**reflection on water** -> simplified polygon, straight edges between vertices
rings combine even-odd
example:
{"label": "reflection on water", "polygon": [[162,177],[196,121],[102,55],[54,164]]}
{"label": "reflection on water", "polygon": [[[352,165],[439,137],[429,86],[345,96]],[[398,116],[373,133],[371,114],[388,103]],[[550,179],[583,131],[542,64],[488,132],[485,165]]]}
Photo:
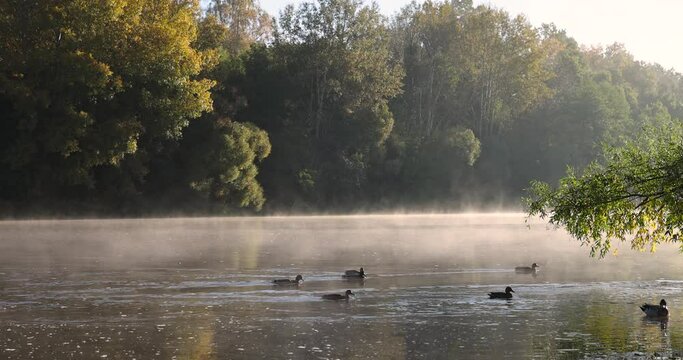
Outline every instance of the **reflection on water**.
{"label": "reflection on water", "polygon": [[[656,255],[621,249],[618,256],[597,261],[564,234],[537,223],[527,228],[521,214],[471,215],[139,220],[0,222],[0,358],[15,359],[91,358],[182,359],[335,358],[345,359],[554,358],[558,359],[680,357],[683,346],[683,265],[675,248],[662,247]],[[644,302],[656,302],[665,297],[673,314],[664,322],[645,319],[637,306]],[[269,282],[276,278],[291,278],[301,273],[305,281],[301,287],[277,287]],[[349,301],[322,301],[320,295],[352,289],[357,297]],[[514,300],[488,300],[487,292],[502,291],[509,284],[515,289]],[[342,280],[342,271],[363,266],[369,277],[364,280]],[[542,266],[538,274],[515,274],[514,266],[529,266],[533,261]]]}

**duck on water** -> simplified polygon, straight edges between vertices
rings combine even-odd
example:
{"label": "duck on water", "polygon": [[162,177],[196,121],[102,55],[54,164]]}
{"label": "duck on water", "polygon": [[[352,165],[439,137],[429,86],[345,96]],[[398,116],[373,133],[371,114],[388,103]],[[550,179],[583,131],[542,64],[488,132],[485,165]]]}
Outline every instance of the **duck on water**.
{"label": "duck on water", "polygon": [[303,281],[303,277],[299,273],[294,280],[288,279],[278,279],[271,281],[276,285],[300,285]]}
{"label": "duck on water", "polygon": [[344,275],[342,275],[343,278],[358,279],[362,279],[366,277],[363,267],[362,267],[358,270],[347,270]]}
{"label": "duck on water", "polygon": [[663,298],[658,305],[647,304],[647,303],[640,306],[640,309],[644,312],[647,317],[652,318],[665,318],[669,316],[668,308],[665,300]]}
{"label": "duck on water", "polygon": [[491,300],[492,299],[510,299],[513,297],[511,293],[515,291],[510,286],[506,287],[505,292],[492,292],[488,294]]}
{"label": "duck on water", "polygon": [[353,294],[351,290],[346,290],[345,294],[344,295],[338,294],[327,294],[322,296],[322,299],[327,300],[349,300],[350,296],[355,296],[355,294]]}
{"label": "duck on water", "polygon": [[539,266],[535,263],[534,263],[529,267],[515,267],[515,272],[518,273],[534,273],[538,271]]}

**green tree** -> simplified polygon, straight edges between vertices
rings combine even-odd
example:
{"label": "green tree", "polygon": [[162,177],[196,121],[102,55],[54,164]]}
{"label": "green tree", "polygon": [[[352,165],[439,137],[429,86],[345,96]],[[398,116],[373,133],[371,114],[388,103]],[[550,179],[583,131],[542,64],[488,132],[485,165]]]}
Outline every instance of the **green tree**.
{"label": "green tree", "polygon": [[0,39],[0,111],[4,113],[0,138],[0,162],[5,169],[0,176],[3,198],[24,199],[65,195],[76,198],[85,189],[93,190],[98,186],[96,172],[98,168],[112,167],[142,178],[146,172],[146,159],[165,141],[178,139],[190,120],[211,109],[210,89],[214,82],[197,76],[210,60],[210,55],[197,50],[193,46],[197,33],[196,17],[199,12],[198,1],[137,1],[95,2],[71,0],[55,2],[30,2],[9,0],[0,2]]}
{"label": "green tree", "polygon": [[463,122],[462,116],[454,115],[454,100],[461,70],[456,58],[458,38],[461,30],[459,24],[463,15],[472,8],[456,8],[452,3],[427,1],[421,4],[413,3],[405,7],[395,19],[392,27],[395,56],[401,60],[406,72],[404,93],[397,97],[392,103],[397,119],[397,130],[417,138],[422,137],[428,138],[445,127],[458,125],[458,122]]}
{"label": "green tree", "polygon": [[569,233],[591,248],[591,254],[603,257],[611,250],[613,240],[625,241],[630,239],[632,248],[640,250],[647,248],[654,252],[658,244],[665,242],[679,242],[683,223],[683,151],[683,128],[679,122],[660,112],[654,112],[658,122],[669,123],[663,127],[649,127],[634,140],[623,146],[606,150],[606,163],[593,162],[580,175],[570,168],[566,177],[561,180],[558,188],[554,189],[544,182],[533,182],[527,202],[529,215],[549,218],[551,223],[566,227]]}
{"label": "green tree", "polygon": [[461,70],[458,92],[458,113],[466,115],[469,125],[478,137],[485,138],[500,134],[511,126],[512,122],[550,97],[551,93],[545,82],[552,76],[545,65],[546,57],[542,47],[537,30],[531,26],[522,15],[511,19],[505,11],[480,6],[463,17],[461,24],[462,30],[458,39],[457,57],[458,65]]}
{"label": "green tree", "polygon": [[511,174],[508,185],[521,191],[533,179],[554,183],[564,176],[567,165],[581,170],[594,160],[603,158],[603,144],[618,146],[628,139],[632,139],[638,128],[638,119],[631,114],[637,113],[637,104],[629,101],[632,90],[624,87],[628,84],[618,82],[602,68],[596,67],[585,51],[572,39],[551,25],[541,27],[542,45],[546,54],[546,67],[554,76],[547,82],[554,95],[519,120],[506,137],[512,155],[509,163]]}
{"label": "green tree", "polygon": [[[672,202],[678,195],[679,122],[683,119],[683,75],[636,59],[621,44],[586,49],[552,24],[534,28],[524,18],[462,0],[413,2],[388,22],[375,5],[359,0],[309,0],[283,10],[277,25],[255,0],[208,0],[203,13],[198,0],[42,1],[0,0],[0,167],[0,201],[20,207],[67,204],[90,211],[114,211],[131,215],[182,208],[194,211],[229,213],[249,209],[346,210],[431,206],[453,209],[472,198],[482,199],[481,206],[502,199],[504,205],[514,205],[531,179],[554,183],[563,177],[568,166],[578,170],[561,180],[559,189],[535,182],[531,212],[552,217],[557,224],[571,223],[570,229],[600,254],[610,236],[616,238],[634,230],[636,248],[651,234],[638,233],[660,215],[652,241],[677,240],[678,209]],[[619,229],[612,222],[620,217],[627,225]]]}
{"label": "green tree", "polygon": [[[563,226],[584,245],[590,246],[592,255],[605,256],[612,248],[612,241],[631,241],[632,248],[640,250],[648,248],[654,251],[659,243],[679,241],[681,222],[681,209],[678,204],[681,194],[680,174],[683,157],[681,150],[681,121],[670,114],[680,114],[680,74],[664,71],[661,67],[636,61],[621,45],[616,44],[605,48],[592,48],[571,56],[576,60],[569,63],[580,64],[576,86],[555,86],[559,91],[551,103],[552,107],[543,107],[541,118],[551,120],[540,138],[557,148],[548,147],[538,150],[539,154],[558,154],[541,167],[572,165],[556,189],[541,181],[533,181],[526,200],[529,214],[549,218],[552,224]],[[555,72],[559,78],[571,73],[557,68]],[[554,107],[554,113],[542,113]],[[566,157],[582,153],[578,158]],[[575,170],[585,168],[581,173]]]}
{"label": "green tree", "polygon": [[231,30],[215,16],[209,14],[199,20],[199,32],[196,44],[199,49],[217,54],[216,65],[206,69],[202,74],[216,83],[212,90],[213,111],[192,122],[183,132],[183,136],[176,146],[170,147],[156,159],[156,164],[149,177],[150,186],[146,193],[155,197],[154,201],[163,203],[170,193],[175,195],[171,197],[175,202],[181,202],[193,210],[205,212],[234,213],[238,208],[260,210],[266,201],[264,191],[257,178],[259,164],[270,154],[271,145],[267,133],[238,115],[239,111],[248,106],[243,90],[244,84],[244,54],[237,54],[228,48],[232,45],[224,40]]}
{"label": "green tree", "polygon": [[[528,123],[525,119],[529,113],[546,104],[553,94],[549,86],[554,70],[550,63],[549,51],[540,30],[534,28],[522,17],[511,18],[505,12],[484,7],[473,8],[470,2],[427,1],[421,4],[414,3],[404,8],[393,23],[394,51],[405,67],[406,75],[404,92],[392,102],[392,110],[396,116],[397,144],[408,150],[388,152],[389,160],[404,168],[399,172],[407,178],[400,180],[396,191],[404,194],[407,188],[416,193],[425,193],[416,197],[421,202],[436,198],[446,201],[457,201],[481,189],[483,193],[508,192],[511,170],[510,161],[516,153],[509,141]],[[466,162],[459,155],[443,160],[444,154],[451,154],[444,142],[444,134],[455,128],[471,129],[477,140],[476,162]],[[429,188],[426,192],[415,189]]]}
{"label": "green tree", "polygon": [[271,146],[266,132],[248,123],[244,124],[226,119],[197,122],[197,126],[190,127],[180,149],[180,154],[186,180],[192,189],[196,191],[203,197],[229,206],[234,205],[244,208],[252,207],[260,211],[266,200],[262,188],[256,179],[258,172],[257,163],[264,159],[270,154]]}
{"label": "green tree", "polygon": [[391,60],[386,24],[376,5],[365,6],[359,0],[322,0],[288,7],[282,13],[273,46],[269,48],[253,48],[247,66],[247,87],[252,89],[247,99],[251,105],[243,115],[270,133],[273,144],[273,156],[264,163],[263,180],[267,191],[282,202],[292,204],[300,199],[309,203],[331,205],[337,202],[349,202],[363,193],[367,177],[368,162],[374,152],[385,142],[393,127],[393,117],[388,108],[388,99],[400,92],[402,71],[400,67]]}
{"label": "green tree", "polygon": [[253,0],[210,0],[207,10],[207,13],[215,17],[221,23],[225,25],[228,30],[224,46],[231,54],[236,54],[246,49],[252,44],[256,42],[263,42],[271,39],[274,28],[274,23],[273,18],[262,9],[257,1]]}

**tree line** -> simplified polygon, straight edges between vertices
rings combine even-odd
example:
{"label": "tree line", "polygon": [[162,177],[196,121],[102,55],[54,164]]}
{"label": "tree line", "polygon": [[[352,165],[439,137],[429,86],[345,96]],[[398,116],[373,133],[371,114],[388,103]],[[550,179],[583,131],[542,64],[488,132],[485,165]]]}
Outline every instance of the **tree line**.
{"label": "tree line", "polygon": [[555,25],[532,26],[526,18],[466,0],[412,2],[390,18],[382,15],[377,5],[359,0],[313,0],[285,8],[275,19],[252,0],[212,0],[202,6],[197,0],[35,1],[9,0],[0,2],[0,212],[5,215],[96,214],[137,216],[155,214],[228,214],[262,212],[335,212],[520,207],[519,199],[533,178],[555,184],[569,167],[580,169],[614,155],[608,150],[646,137],[646,129],[671,127],[683,120],[683,93],[680,73],[636,60],[622,45],[583,47]]}

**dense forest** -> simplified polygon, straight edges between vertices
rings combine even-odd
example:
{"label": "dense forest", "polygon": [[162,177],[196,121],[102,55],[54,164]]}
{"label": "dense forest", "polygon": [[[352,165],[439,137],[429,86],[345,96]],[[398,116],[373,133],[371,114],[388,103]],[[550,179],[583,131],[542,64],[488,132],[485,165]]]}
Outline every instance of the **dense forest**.
{"label": "dense forest", "polygon": [[[3,216],[210,214],[449,210],[516,208],[533,178],[553,184],[566,175],[567,168],[583,169],[593,162],[620,156],[610,149],[647,138],[644,132],[672,128],[683,119],[683,81],[680,73],[638,61],[619,43],[604,48],[584,47],[552,24],[534,27],[523,16],[513,17],[500,9],[472,5],[471,0],[413,2],[389,18],[382,15],[376,5],[357,0],[315,0],[287,8],[276,18],[264,12],[255,0],[196,0],[38,1],[8,0],[0,2],[0,212]],[[538,212],[549,203],[547,199],[537,205]]]}

